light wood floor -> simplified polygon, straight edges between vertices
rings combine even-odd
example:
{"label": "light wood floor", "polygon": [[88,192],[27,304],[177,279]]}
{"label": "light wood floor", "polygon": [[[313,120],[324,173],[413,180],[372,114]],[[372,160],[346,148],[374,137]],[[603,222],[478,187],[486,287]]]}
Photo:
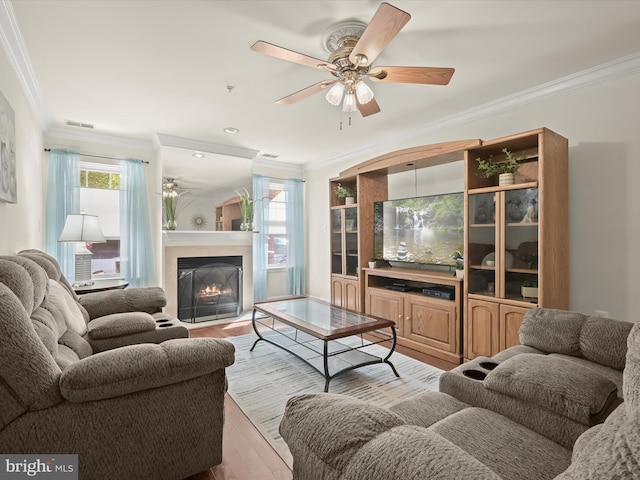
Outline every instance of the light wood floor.
{"label": "light wood floor", "polygon": [[[187,480],[292,480],[292,472],[286,464],[260,433],[228,394],[225,398],[225,422],[223,434],[223,460],[221,464],[197,475]],[[224,338],[252,333],[251,321],[237,321],[231,323],[191,329],[190,337],[205,337]],[[449,370],[456,365],[397,345],[396,351],[444,370]]]}

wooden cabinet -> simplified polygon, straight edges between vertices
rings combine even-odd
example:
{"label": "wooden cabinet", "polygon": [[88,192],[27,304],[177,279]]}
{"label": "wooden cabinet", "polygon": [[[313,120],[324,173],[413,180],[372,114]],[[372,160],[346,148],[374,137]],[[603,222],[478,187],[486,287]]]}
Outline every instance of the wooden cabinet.
{"label": "wooden cabinet", "polygon": [[[481,355],[490,356],[507,347],[518,344],[518,329],[527,310],[536,306],[564,309],[568,308],[568,265],[569,255],[568,232],[568,148],[566,139],[546,129],[540,129],[487,142],[465,152],[465,295],[467,302],[465,313],[465,359],[471,359]],[[501,186],[495,185],[496,179],[478,177],[478,158],[500,161],[505,157],[504,149],[526,159],[518,171],[513,185]],[[538,295],[533,298],[522,294],[522,285],[536,284]]]}
{"label": "wooden cabinet", "polygon": [[404,295],[398,292],[389,291],[382,288],[371,288],[366,290],[366,306],[365,310],[366,314],[394,321],[396,324],[397,335],[401,337],[404,333]]}
{"label": "wooden cabinet", "polygon": [[[365,314],[391,320],[396,323],[399,344],[457,364],[462,360],[462,340],[461,283],[459,279],[444,273],[394,268],[392,269],[365,269]],[[434,286],[449,286],[454,299],[435,298],[423,295],[422,289]],[[396,291],[385,288],[399,282],[406,286],[407,291]]]}
{"label": "wooden cabinet", "polygon": [[[489,356],[518,343],[518,329],[527,310],[537,306],[567,310],[569,303],[568,173],[568,140],[544,127],[535,130],[487,141],[472,139],[415,147],[388,153],[361,163],[341,172],[339,177],[330,180],[330,204],[332,220],[331,261],[332,303],[397,321],[401,344],[450,360],[464,350],[464,358],[471,359],[481,355]],[[393,292],[384,288],[389,278],[402,278],[417,285],[426,281],[412,275],[435,275],[439,272],[391,268],[383,276],[378,269],[363,269],[371,277],[363,281],[362,268],[373,254],[374,202],[388,199],[387,176],[458,161],[464,161],[465,203],[464,288],[457,282],[454,310],[449,310],[443,300],[426,298],[415,292]],[[501,162],[506,159],[505,149],[516,156],[525,158],[512,185],[499,186],[496,178],[485,178],[478,175],[478,158]],[[348,206],[333,192],[337,182],[357,192],[355,205]],[[537,284],[537,296],[521,291],[524,284]],[[347,215],[352,211],[355,222],[347,221]],[[461,339],[460,330],[464,330],[464,346]],[[447,286],[444,275],[440,280]]]}
{"label": "wooden cabinet", "polygon": [[525,314],[529,309],[510,305],[500,305],[500,336],[500,351],[520,344],[518,332],[523,320]]}
{"label": "wooden cabinet", "polygon": [[242,218],[240,206],[240,201],[239,197],[234,197],[229,199],[228,199],[215,208],[216,221],[215,228],[218,231],[225,231],[240,230],[240,223]]}
{"label": "wooden cabinet", "polygon": [[[364,291],[361,279],[361,266],[366,265],[373,251],[373,203],[387,197],[387,179],[385,174],[373,172],[360,175],[334,179],[330,182],[331,216],[331,302],[336,306],[362,312],[364,303]],[[352,204],[345,204],[343,199],[339,198],[335,192],[335,187],[338,183],[352,191],[356,191],[356,202]]]}
{"label": "wooden cabinet", "polygon": [[360,305],[359,284],[358,280],[350,280],[342,277],[332,276],[332,303],[337,306],[354,311],[360,312]]}
{"label": "wooden cabinet", "polygon": [[491,356],[499,351],[499,330],[500,326],[499,313],[499,303],[468,299],[465,315],[465,326],[464,330],[465,346],[465,359],[469,360],[479,356]]}
{"label": "wooden cabinet", "polygon": [[360,312],[360,291],[358,278],[359,268],[359,249],[357,215],[357,206],[351,206],[333,207],[331,211],[331,247],[332,257],[331,261],[332,275],[332,296],[331,300],[334,305]]}

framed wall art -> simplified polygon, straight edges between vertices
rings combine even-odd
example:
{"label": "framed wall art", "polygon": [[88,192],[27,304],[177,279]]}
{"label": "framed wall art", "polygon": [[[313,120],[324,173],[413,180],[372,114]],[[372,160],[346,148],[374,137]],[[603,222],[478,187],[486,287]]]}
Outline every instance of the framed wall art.
{"label": "framed wall art", "polygon": [[16,155],[15,154],[15,118],[14,111],[4,96],[0,91],[0,201],[11,203],[17,203]]}

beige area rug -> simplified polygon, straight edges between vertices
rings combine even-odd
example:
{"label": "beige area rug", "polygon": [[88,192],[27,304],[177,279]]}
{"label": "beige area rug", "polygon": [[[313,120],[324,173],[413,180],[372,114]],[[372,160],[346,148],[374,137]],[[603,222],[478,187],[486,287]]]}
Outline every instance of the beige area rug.
{"label": "beige area rug", "polygon": [[[292,468],[292,457],[286,444],[279,434],[278,429],[287,399],[294,395],[323,392],[325,380],[323,375],[293,355],[264,341],[259,342],[253,352],[248,351],[258,337],[254,334],[228,338],[236,347],[235,363],[227,369],[229,394],[288,465]],[[329,383],[329,392],[349,395],[379,406],[385,406],[426,391],[437,391],[441,370],[395,352],[390,359],[401,377],[396,377],[388,364],[376,364],[363,367],[337,376]],[[389,350],[381,346],[375,345],[367,348],[370,353],[385,356]],[[304,352],[296,352],[305,357]]]}

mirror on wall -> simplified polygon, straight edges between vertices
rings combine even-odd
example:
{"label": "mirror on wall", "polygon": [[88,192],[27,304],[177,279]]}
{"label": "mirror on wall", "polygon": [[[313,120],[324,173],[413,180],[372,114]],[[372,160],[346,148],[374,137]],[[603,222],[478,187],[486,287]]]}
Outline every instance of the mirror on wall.
{"label": "mirror on wall", "polygon": [[[169,228],[168,221],[173,220],[172,226],[177,230],[215,231],[224,229],[220,219],[221,207],[232,204],[238,196],[237,192],[246,188],[251,192],[253,163],[251,159],[239,158],[205,152],[196,152],[180,148],[163,146],[160,150],[160,158],[162,163],[163,221],[163,228]],[[167,217],[167,209],[174,209]]]}

